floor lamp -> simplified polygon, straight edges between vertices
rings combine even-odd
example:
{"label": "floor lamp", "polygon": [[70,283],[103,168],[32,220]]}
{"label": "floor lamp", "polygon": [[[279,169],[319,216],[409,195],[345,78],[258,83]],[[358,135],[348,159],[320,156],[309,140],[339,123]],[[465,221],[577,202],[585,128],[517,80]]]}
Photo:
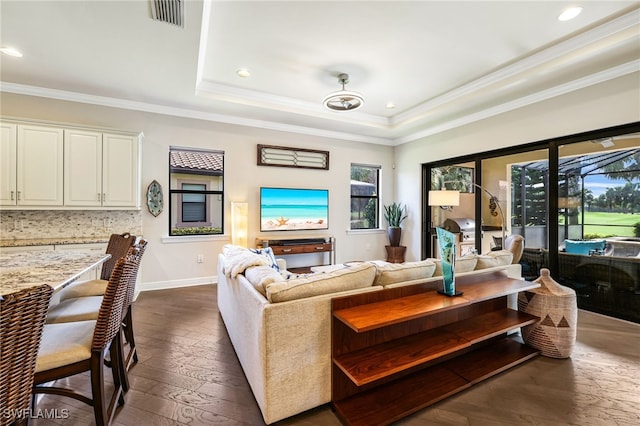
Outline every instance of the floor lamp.
{"label": "floor lamp", "polygon": [[[506,236],[505,223],[504,215],[501,207],[499,203],[498,198],[486,189],[477,184],[473,183],[474,186],[480,189],[490,196],[490,209],[494,212],[496,207],[500,215],[501,223],[502,239],[501,245],[501,249],[505,249],[505,240]],[[491,205],[495,205],[495,208]]]}

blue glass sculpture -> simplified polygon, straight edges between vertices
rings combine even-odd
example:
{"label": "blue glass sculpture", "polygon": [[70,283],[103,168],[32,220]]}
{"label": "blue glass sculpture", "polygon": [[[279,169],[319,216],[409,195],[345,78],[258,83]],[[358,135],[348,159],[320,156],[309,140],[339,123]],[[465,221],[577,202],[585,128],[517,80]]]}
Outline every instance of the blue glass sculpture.
{"label": "blue glass sculpture", "polygon": [[442,267],[443,285],[443,289],[437,291],[440,293],[450,297],[462,295],[462,292],[456,292],[455,287],[455,268],[456,246],[455,241],[456,235],[442,228],[436,228]]}

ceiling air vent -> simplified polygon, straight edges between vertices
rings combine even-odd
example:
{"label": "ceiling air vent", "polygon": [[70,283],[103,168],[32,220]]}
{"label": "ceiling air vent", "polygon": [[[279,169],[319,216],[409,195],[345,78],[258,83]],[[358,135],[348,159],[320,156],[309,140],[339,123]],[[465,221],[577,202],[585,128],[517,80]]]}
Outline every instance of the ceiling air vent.
{"label": "ceiling air vent", "polygon": [[164,22],[183,27],[184,17],[184,0],[150,0],[151,6],[151,14],[153,19]]}

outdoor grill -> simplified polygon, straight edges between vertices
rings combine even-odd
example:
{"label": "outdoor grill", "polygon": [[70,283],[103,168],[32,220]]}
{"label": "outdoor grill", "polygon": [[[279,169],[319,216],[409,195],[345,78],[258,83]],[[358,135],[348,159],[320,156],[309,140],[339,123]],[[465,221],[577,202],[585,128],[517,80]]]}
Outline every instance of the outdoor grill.
{"label": "outdoor grill", "polygon": [[450,232],[459,234],[460,242],[473,242],[475,239],[475,220],[470,218],[449,218],[444,221],[443,228]]}

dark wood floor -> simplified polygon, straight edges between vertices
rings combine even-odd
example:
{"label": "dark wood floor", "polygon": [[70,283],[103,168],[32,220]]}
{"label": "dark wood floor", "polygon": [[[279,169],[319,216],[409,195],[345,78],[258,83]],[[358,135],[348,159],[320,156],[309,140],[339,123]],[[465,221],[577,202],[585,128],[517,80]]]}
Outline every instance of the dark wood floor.
{"label": "dark wood floor", "polygon": [[[546,426],[555,425],[634,426],[640,424],[640,326],[580,310],[577,347],[571,359],[561,360],[539,357],[402,420],[398,425],[525,425]],[[132,388],[126,395],[126,404],[116,414],[114,425],[263,425],[262,417],[238,362],[217,309],[214,285],[142,293],[133,307],[140,362],[129,371]],[[36,419],[29,424],[38,426],[94,424],[91,408],[75,400],[53,396],[43,396],[38,404],[38,409],[69,414],[65,419]],[[340,424],[328,406],[323,406],[278,423],[278,425],[329,426]],[[86,375],[68,379],[73,384],[88,390]]]}

